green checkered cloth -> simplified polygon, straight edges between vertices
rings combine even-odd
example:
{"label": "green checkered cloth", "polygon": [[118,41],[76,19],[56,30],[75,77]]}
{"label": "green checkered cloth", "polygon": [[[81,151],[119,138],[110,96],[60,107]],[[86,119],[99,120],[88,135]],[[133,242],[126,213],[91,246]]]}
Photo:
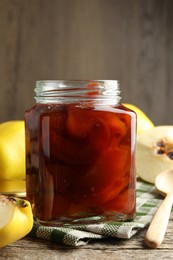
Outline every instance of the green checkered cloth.
{"label": "green checkered cloth", "polygon": [[34,224],[33,228],[29,234],[29,236],[38,238],[52,241],[66,245],[75,246],[75,247],[87,244],[90,241],[94,239],[100,239],[108,237],[114,237],[124,239],[129,239],[134,235],[141,229],[149,225],[153,216],[163,199],[157,192],[154,185],[142,182],[138,180],[136,187],[136,200],[137,204],[136,213],[136,217],[133,221],[119,222],[107,222],[96,224],[90,224],[74,225],[59,227],[48,227],[42,226],[36,223]]}

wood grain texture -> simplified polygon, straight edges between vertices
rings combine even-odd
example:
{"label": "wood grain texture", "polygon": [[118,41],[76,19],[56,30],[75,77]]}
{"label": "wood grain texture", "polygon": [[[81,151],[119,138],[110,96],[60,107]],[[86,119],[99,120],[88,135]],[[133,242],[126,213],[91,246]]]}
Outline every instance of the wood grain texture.
{"label": "wood grain texture", "polygon": [[107,1],[103,0],[18,0],[0,0],[0,72],[1,84],[0,107],[0,121],[23,118],[24,111],[33,105],[34,88],[36,80],[43,79],[120,79],[123,101],[132,103],[138,106],[151,117],[155,124],[173,124],[173,101],[173,14],[173,0],[111,0]]}
{"label": "wood grain texture", "polygon": [[98,259],[103,260],[107,259],[111,260],[115,259],[122,260],[132,259],[139,260],[143,260],[148,259],[152,260],[159,259],[159,260],[166,259],[173,259],[173,245],[172,241],[173,227],[173,215],[171,215],[170,221],[168,227],[165,238],[161,246],[157,249],[151,249],[146,246],[143,241],[146,233],[146,229],[141,230],[134,236],[131,239],[127,240],[112,238],[100,240],[95,240],[84,246],[77,248],[73,248],[65,246],[60,245],[55,243],[43,240],[35,239],[27,237],[14,243],[10,245],[0,249],[0,259],[3,260],[9,259],[12,260],[30,260],[28,259],[37,260],[59,260],[57,259],[66,260],[78,260],[85,259],[83,260],[94,259],[92,260]]}

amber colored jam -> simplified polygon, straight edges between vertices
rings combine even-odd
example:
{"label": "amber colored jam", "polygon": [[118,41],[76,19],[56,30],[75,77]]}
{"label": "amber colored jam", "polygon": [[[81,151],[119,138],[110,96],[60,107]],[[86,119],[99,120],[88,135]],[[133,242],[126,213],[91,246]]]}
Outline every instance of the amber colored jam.
{"label": "amber colored jam", "polygon": [[34,214],[37,219],[43,222],[51,222],[55,224],[62,221],[67,222],[71,220],[95,216],[102,216],[108,219],[121,220],[133,219],[135,215],[135,165],[134,161],[135,143],[135,131],[136,117],[135,113],[122,106],[112,107],[103,107],[99,106],[93,107],[83,107],[77,104],[36,104],[32,109],[27,111],[25,115],[26,129],[27,198],[32,204]]}

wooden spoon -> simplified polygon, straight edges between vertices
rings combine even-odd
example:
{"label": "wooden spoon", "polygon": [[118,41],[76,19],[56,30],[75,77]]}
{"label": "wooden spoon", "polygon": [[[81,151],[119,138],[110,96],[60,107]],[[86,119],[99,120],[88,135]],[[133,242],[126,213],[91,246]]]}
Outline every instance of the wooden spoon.
{"label": "wooden spoon", "polygon": [[162,203],[160,205],[156,213],[153,218],[148,230],[147,231],[145,239],[145,243],[150,247],[152,248],[156,248],[160,246],[164,238],[168,223],[172,207],[173,201],[173,170],[168,170],[161,173],[156,177],[155,181],[155,185],[157,189],[162,195],[166,196]]}

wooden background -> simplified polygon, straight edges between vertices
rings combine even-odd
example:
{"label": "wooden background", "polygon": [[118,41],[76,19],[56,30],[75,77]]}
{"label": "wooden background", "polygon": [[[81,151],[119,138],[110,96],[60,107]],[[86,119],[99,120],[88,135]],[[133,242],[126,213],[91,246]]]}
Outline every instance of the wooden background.
{"label": "wooden background", "polygon": [[119,79],[121,83],[123,102],[132,103],[143,109],[155,124],[173,124],[173,4],[173,0],[0,0],[0,100],[0,122],[15,119],[23,119],[24,111],[34,104],[34,88],[36,80],[45,79]]}

